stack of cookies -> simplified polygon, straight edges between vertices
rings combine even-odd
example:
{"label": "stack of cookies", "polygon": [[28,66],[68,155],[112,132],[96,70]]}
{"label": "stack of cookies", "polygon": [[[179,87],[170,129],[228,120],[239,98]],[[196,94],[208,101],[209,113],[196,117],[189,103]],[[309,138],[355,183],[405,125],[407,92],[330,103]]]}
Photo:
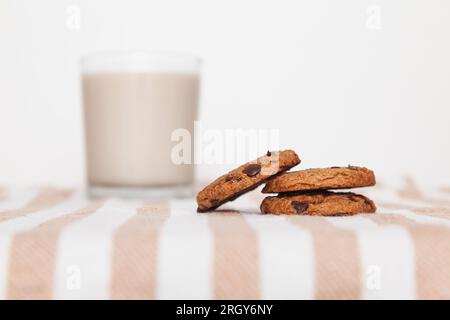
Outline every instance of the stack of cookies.
{"label": "stack of cookies", "polygon": [[224,203],[232,200],[264,183],[263,193],[275,193],[279,195],[266,197],[262,202],[260,207],[263,214],[296,214],[325,216],[352,215],[360,213],[372,213],[376,211],[376,207],[373,201],[364,196],[349,192],[333,192],[328,190],[366,187],[375,185],[375,177],[373,172],[367,168],[351,166],[345,167],[335,167],[319,169],[310,169],[292,172],[285,172],[301,162],[297,154],[291,150],[269,152],[256,160],[245,164],[220,177],[200,191],[197,196],[198,211],[203,212],[214,210]]}

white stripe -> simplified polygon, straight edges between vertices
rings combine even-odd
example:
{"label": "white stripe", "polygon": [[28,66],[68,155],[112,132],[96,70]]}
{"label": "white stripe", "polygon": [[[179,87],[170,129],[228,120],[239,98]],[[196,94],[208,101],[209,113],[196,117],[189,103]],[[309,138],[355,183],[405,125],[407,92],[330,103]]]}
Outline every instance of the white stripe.
{"label": "white stripe", "polygon": [[440,196],[442,198],[446,200],[446,201],[450,201],[450,193],[446,191],[439,189],[437,192]]}
{"label": "white stripe", "polygon": [[34,189],[7,189],[7,197],[4,201],[0,202],[0,218],[3,211],[7,211],[19,209],[25,207],[38,193],[38,191]]}
{"label": "white stripe", "polygon": [[[315,263],[313,238],[311,232],[294,225],[286,220],[286,217],[280,216],[242,213],[242,215],[250,225],[257,233],[260,262],[261,282],[261,295],[262,299],[314,299],[315,291]],[[259,212],[258,203],[252,199],[244,196],[234,203],[231,204],[235,209],[244,208],[252,212]]]}
{"label": "white stripe", "polygon": [[431,207],[433,206],[422,201],[415,199],[400,197],[397,190],[390,188],[379,189],[375,188],[376,189],[368,189],[365,193],[368,197],[375,201],[378,206],[384,203],[391,204],[395,204],[408,206],[427,207]]}
{"label": "white stripe", "polygon": [[213,236],[209,227],[206,214],[197,214],[194,199],[187,199],[185,200],[177,200],[171,201],[171,215],[161,229],[158,245],[157,286],[157,290],[156,295],[158,299],[212,299]]}
{"label": "white stripe", "polygon": [[398,226],[379,226],[367,218],[361,217],[344,217],[342,218],[330,218],[326,219],[337,227],[345,229],[353,230],[357,236],[361,259],[363,274],[362,283],[363,299],[416,299],[415,268],[415,256],[413,240],[405,228]]}
{"label": "white stripe", "polygon": [[450,227],[450,220],[442,219],[444,218],[435,217],[424,214],[423,215],[414,213],[407,209],[387,209],[383,210],[379,210],[378,214],[396,214],[404,216],[414,221],[419,223],[430,224],[445,226]]}
{"label": "white stripe", "polygon": [[0,300],[5,298],[9,260],[11,245],[11,241],[14,235],[31,229],[47,221],[64,215],[72,212],[86,205],[86,199],[80,194],[75,194],[64,202],[49,208],[41,210],[0,223]]}
{"label": "white stripe", "polygon": [[261,279],[261,299],[313,299],[315,290],[314,253],[314,249],[312,235],[307,231],[299,228],[287,222],[284,217],[278,217],[243,214],[251,227],[257,232],[259,248]]}
{"label": "white stripe", "polygon": [[58,247],[54,280],[54,299],[108,299],[111,269],[112,246],[114,231],[135,214],[139,204],[135,202],[127,202],[113,199],[108,201],[93,214],[69,226],[62,232]]}
{"label": "white stripe", "polygon": [[377,224],[365,217],[355,216],[338,216],[334,217],[324,217],[325,220],[337,227],[356,231],[361,230],[365,228],[373,228],[377,227]]}
{"label": "white stripe", "polygon": [[[432,193],[419,190],[419,194],[423,195],[425,199],[418,198],[414,198],[402,197],[399,193],[399,188],[386,187],[384,188],[376,188],[365,191],[366,194],[377,203],[380,204],[386,203],[389,204],[396,204],[400,205],[420,207],[425,208],[433,208],[437,206],[444,206],[450,202],[450,200],[438,195],[442,195],[442,192],[435,190]],[[437,204],[442,201],[442,204]],[[434,201],[438,203],[429,202]]]}

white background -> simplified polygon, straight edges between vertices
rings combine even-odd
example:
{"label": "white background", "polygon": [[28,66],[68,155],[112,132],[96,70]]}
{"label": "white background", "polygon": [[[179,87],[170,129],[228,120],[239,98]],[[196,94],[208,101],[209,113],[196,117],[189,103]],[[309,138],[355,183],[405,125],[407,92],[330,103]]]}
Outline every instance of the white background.
{"label": "white background", "polygon": [[[205,59],[201,101],[201,118],[206,126],[222,128],[279,128],[281,147],[296,149],[303,160],[303,167],[356,164],[372,167],[380,179],[393,179],[409,174],[422,181],[450,184],[449,120],[450,116],[450,1],[442,0],[308,0],[239,0],[167,0],[161,1],[113,0],[0,0],[0,184],[47,184],[76,185],[84,182],[84,164],[78,66],[79,55],[96,50],[152,49],[194,52]],[[200,178],[219,173],[225,169],[215,166],[202,166],[199,171]],[[71,28],[68,19],[73,12],[70,8],[80,8],[80,28]]]}

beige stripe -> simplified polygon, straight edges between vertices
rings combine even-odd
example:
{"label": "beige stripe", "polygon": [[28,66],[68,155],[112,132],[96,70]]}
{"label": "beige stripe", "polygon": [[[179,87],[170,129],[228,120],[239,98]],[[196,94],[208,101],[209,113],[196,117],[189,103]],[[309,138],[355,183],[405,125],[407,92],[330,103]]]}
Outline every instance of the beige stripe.
{"label": "beige stripe", "polygon": [[72,195],[73,190],[61,189],[48,188],[44,188],[39,191],[37,196],[31,201],[27,205],[20,209],[6,211],[0,212],[0,223],[17,217],[24,216],[31,213],[56,205],[64,201]]}
{"label": "beige stripe", "polygon": [[421,215],[425,215],[440,218],[450,220],[450,208],[445,208],[441,207],[443,208],[413,208],[410,210],[414,212]]}
{"label": "beige stripe", "polygon": [[399,196],[404,198],[413,199],[421,199],[423,196],[420,191],[416,186],[414,180],[410,177],[406,177],[405,179],[405,183],[402,188],[401,187],[398,191]]}
{"label": "beige stripe", "polygon": [[387,209],[393,209],[397,210],[402,209],[409,210],[417,214],[446,219],[450,221],[450,208],[446,207],[421,207],[410,205],[401,204],[384,202],[380,202],[379,205],[384,208]]}
{"label": "beige stripe", "polygon": [[158,236],[161,227],[168,217],[170,211],[168,203],[153,203],[138,209],[137,214],[118,229],[114,237],[112,264],[111,299],[154,299],[155,295],[156,273],[158,240]]}
{"label": "beige stripe", "polygon": [[441,187],[440,190],[445,193],[450,194],[450,187],[444,186],[445,187]]}
{"label": "beige stripe", "polygon": [[214,299],[258,299],[261,297],[260,292],[260,280],[258,246],[258,241],[256,233],[248,224],[242,215],[236,212],[226,211],[218,213],[212,213],[208,215],[208,222],[213,232],[214,244],[214,265],[213,267]]}
{"label": "beige stripe", "polygon": [[70,214],[59,217],[46,222],[35,228],[21,233],[14,237],[12,243],[7,288],[7,297],[10,299],[50,299],[52,294],[53,278],[58,241],[61,231],[67,226],[95,212],[102,205],[98,201],[84,208]]}
{"label": "beige stripe", "polygon": [[450,299],[450,230],[445,227],[428,224],[420,224],[403,216],[395,214],[384,214],[382,215],[373,215],[369,217],[377,224],[382,225],[396,224],[405,227],[411,235],[413,239],[415,248],[417,295],[418,299]]}
{"label": "beige stripe", "polygon": [[310,231],[313,237],[314,244],[316,279],[316,291],[315,295],[316,299],[360,299],[362,295],[362,291],[361,284],[362,274],[359,251],[356,235],[353,231],[340,229],[336,227],[322,217],[302,216],[287,216],[288,221],[301,228]]}
{"label": "beige stripe", "polygon": [[450,206],[450,200],[437,198],[431,198],[424,195],[416,185],[414,181],[411,177],[406,177],[405,184],[402,188],[398,190],[398,195],[403,198],[407,199],[418,200],[423,202],[429,204],[437,206],[443,206],[447,207]]}
{"label": "beige stripe", "polygon": [[0,187],[0,201],[2,201],[6,199],[7,199],[8,192],[6,188]]}

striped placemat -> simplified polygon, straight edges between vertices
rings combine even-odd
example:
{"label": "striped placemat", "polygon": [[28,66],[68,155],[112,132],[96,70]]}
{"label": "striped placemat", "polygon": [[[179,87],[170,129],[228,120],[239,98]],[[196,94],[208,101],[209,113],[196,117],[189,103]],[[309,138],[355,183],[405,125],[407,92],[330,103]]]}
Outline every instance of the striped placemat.
{"label": "striped placemat", "polygon": [[378,187],[364,192],[375,200],[379,209],[377,214],[349,217],[263,216],[259,214],[258,204],[262,197],[257,191],[245,196],[215,213],[197,214],[194,198],[161,202],[143,202],[114,199],[88,200],[81,191],[55,188],[0,189],[0,299],[400,299],[450,299],[450,189],[444,187],[422,192],[409,179],[401,189]]}

